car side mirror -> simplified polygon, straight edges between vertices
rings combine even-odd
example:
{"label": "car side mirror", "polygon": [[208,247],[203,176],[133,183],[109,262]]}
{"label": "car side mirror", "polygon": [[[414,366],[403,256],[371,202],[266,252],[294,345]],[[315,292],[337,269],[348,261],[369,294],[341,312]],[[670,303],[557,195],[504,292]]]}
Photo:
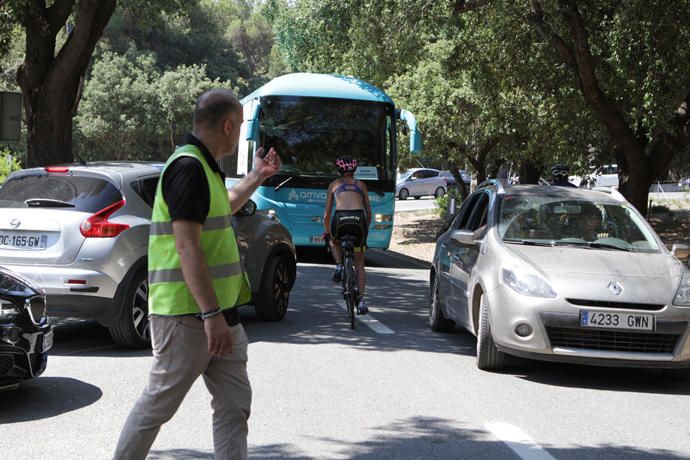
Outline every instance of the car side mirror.
{"label": "car side mirror", "polygon": [[451,239],[461,244],[466,245],[475,245],[478,243],[475,239],[475,232],[471,230],[466,229],[457,230],[452,232],[450,236]]}
{"label": "car side mirror", "polygon": [[256,203],[250,199],[244,205],[244,206],[237,211],[236,215],[241,216],[250,216],[255,214],[257,207]]}
{"label": "car side mirror", "polygon": [[680,260],[682,261],[684,260],[690,262],[689,257],[690,259],[690,246],[683,244],[676,243],[672,245],[671,253]]}

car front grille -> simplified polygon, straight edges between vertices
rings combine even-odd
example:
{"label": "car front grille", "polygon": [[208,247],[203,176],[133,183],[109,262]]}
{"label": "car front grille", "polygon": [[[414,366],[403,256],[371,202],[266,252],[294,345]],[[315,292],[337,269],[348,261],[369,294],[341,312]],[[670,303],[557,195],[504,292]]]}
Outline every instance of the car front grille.
{"label": "car front grille", "polygon": [[597,330],[591,330],[557,327],[546,327],[547,332],[552,348],[558,347],[582,349],[624,352],[655,353],[672,353],[681,334],[666,334],[643,332]]}
{"label": "car front grille", "polygon": [[634,303],[622,302],[602,301],[582,299],[576,299],[568,298],[567,301],[572,304],[580,306],[599,307],[617,309],[628,309],[637,310],[656,311],[661,310],[666,306],[661,304],[650,304]]}
{"label": "car front grille", "polygon": [[0,377],[4,377],[14,366],[14,356],[10,354],[11,355],[2,354],[0,357]]}

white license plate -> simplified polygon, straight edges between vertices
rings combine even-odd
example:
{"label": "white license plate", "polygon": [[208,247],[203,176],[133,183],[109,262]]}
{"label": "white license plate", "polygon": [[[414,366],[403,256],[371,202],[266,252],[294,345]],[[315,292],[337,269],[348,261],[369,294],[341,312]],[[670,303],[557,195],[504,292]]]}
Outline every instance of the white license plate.
{"label": "white license plate", "polygon": [[318,236],[312,236],[310,237],[310,241],[313,243],[323,243],[323,239],[320,235]]}
{"label": "white license plate", "polygon": [[610,311],[600,311],[580,310],[580,326],[590,328],[598,328],[655,331],[655,318],[653,314],[626,313]]}
{"label": "white license plate", "polygon": [[51,330],[43,336],[43,352],[46,352],[52,348],[53,344],[54,334],[53,330]]}
{"label": "white license plate", "polygon": [[11,249],[41,250],[47,248],[47,240],[48,238],[46,234],[27,232],[0,232],[0,248]]}

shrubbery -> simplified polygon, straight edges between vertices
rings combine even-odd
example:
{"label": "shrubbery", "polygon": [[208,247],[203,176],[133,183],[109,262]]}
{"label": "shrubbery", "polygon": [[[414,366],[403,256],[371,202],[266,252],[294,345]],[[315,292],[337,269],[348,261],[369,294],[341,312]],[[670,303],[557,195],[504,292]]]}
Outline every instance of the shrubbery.
{"label": "shrubbery", "polygon": [[22,168],[20,162],[16,159],[11,150],[5,148],[0,151],[0,184],[4,183],[8,175],[14,171],[18,170]]}

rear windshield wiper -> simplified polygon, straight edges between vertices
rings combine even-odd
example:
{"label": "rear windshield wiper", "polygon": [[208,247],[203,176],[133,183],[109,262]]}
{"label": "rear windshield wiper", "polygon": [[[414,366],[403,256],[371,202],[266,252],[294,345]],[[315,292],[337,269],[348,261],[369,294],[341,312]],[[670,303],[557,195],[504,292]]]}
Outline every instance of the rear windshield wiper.
{"label": "rear windshield wiper", "polygon": [[25,200],[25,204],[29,207],[75,207],[75,205],[71,203],[59,200],[43,198],[34,198]]}

